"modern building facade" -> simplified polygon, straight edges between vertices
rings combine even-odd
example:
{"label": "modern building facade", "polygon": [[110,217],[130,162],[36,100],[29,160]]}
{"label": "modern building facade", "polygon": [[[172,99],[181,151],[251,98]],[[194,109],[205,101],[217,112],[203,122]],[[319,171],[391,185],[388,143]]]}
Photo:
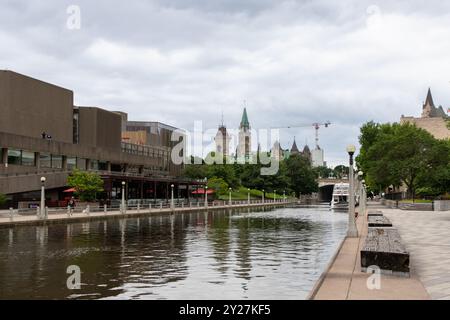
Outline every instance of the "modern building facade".
{"label": "modern building facade", "polygon": [[[63,201],[65,196],[63,192],[67,187],[67,177],[74,168],[98,172],[105,183],[102,197],[107,200],[121,197],[121,182],[126,181],[126,198],[140,199],[145,198],[156,199],[167,198],[172,184],[174,184],[176,194],[185,197],[189,196],[189,187],[197,182],[181,179],[182,166],[171,163],[170,156],[173,144],[170,140],[170,134],[175,128],[154,122],[144,123],[128,122],[126,114],[122,112],[112,112],[96,107],[73,106],[73,91],[10,71],[0,71],[0,173],[0,193],[7,194],[12,205],[20,204],[25,205],[39,199],[40,177],[45,175],[48,201],[52,203]],[[126,139],[127,132],[136,132],[138,127],[149,134],[140,143],[135,139]]]}
{"label": "modern building facade", "polygon": [[318,146],[316,146],[316,148],[311,151],[311,156],[312,166],[315,167],[326,166],[326,162],[324,160],[324,150],[322,149]]}

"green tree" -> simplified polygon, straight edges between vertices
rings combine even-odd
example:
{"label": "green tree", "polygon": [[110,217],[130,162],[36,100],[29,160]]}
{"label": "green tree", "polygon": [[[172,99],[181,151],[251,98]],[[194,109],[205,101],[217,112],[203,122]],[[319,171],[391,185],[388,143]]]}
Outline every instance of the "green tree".
{"label": "green tree", "polygon": [[205,171],[205,175],[208,179],[216,177],[218,178],[222,178],[228,185],[236,189],[239,185],[240,187],[240,182],[236,175],[233,165],[229,164],[213,164],[211,165],[205,165],[206,169]]}
{"label": "green tree", "polygon": [[297,197],[301,194],[310,194],[318,190],[318,184],[316,180],[316,176],[313,170],[309,161],[303,157],[298,155],[291,155],[286,161],[286,175],[290,182],[290,187]]}
{"label": "green tree", "polygon": [[441,195],[446,193],[450,193],[450,140],[436,140],[429,152],[429,161],[427,170],[422,170],[419,174],[417,180],[417,184],[421,190],[421,195],[436,196]]}
{"label": "green tree", "polygon": [[79,197],[81,201],[91,201],[96,199],[96,193],[104,191],[103,187],[104,183],[100,176],[96,173],[92,172],[82,171],[75,169],[68,178],[68,185],[76,190],[75,194]]}
{"label": "green tree", "polygon": [[349,172],[349,167],[347,166],[341,165],[337,165],[333,170],[333,176],[339,179],[341,179],[345,176],[348,176]]}
{"label": "green tree", "polygon": [[432,189],[421,189],[421,193],[425,190],[438,189],[444,190],[447,179],[447,171],[449,160],[448,142],[442,142],[436,139],[426,131],[411,124],[377,124],[370,122],[362,126],[360,138],[361,148],[360,153],[356,159],[358,166],[365,172],[366,180],[371,189],[384,189],[391,185],[397,187],[403,184],[407,186],[409,195],[415,198],[415,189],[429,187]]}
{"label": "green tree", "polygon": [[7,202],[7,198],[4,194],[0,193],[0,206],[2,206]]}
{"label": "green tree", "polygon": [[218,195],[222,195],[227,194],[229,186],[228,185],[224,180],[224,179],[216,177],[214,177],[208,180],[208,188],[210,188],[214,190],[217,196]]}
{"label": "green tree", "polygon": [[334,170],[325,166],[320,166],[313,169],[316,174],[317,178],[327,178],[331,176],[334,176]]}

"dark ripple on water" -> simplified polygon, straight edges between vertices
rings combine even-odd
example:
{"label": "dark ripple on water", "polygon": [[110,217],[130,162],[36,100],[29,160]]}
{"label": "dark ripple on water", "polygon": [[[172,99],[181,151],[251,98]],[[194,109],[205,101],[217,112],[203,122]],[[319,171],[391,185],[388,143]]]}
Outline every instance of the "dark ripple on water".
{"label": "dark ripple on water", "polygon": [[[135,218],[43,227],[22,227],[0,230],[0,298],[123,299],[304,299],[346,233],[346,214],[333,213],[323,208],[287,208],[263,212],[203,212],[172,216],[153,216],[149,218]],[[78,265],[82,272],[82,289],[74,291],[66,288],[67,275],[66,270],[69,265]]]}

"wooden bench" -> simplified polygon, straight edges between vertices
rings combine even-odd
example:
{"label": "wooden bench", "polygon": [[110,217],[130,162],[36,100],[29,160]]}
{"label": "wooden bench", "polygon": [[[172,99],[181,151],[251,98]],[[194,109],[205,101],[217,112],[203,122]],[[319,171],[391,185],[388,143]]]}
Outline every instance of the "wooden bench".
{"label": "wooden bench", "polygon": [[367,215],[369,216],[367,217],[374,216],[383,216],[383,215],[382,211],[378,210],[369,210]]}
{"label": "wooden bench", "polygon": [[368,267],[375,266],[381,269],[381,273],[409,276],[410,268],[409,266],[410,258],[409,252],[407,252],[401,241],[399,233],[397,229],[387,227],[389,228],[368,228],[368,232],[363,249],[361,251],[361,268],[364,273]]}
{"label": "wooden bench", "polygon": [[368,216],[368,226],[369,228],[374,227],[392,227],[392,224],[388,218],[383,216],[378,216],[374,215],[372,216]]}

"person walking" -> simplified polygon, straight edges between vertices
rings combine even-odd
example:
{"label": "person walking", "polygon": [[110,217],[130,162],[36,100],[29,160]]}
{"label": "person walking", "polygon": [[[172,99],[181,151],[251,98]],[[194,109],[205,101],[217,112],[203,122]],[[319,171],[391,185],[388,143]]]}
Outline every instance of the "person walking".
{"label": "person walking", "polygon": [[75,198],[72,196],[68,203],[70,211],[70,213],[71,215],[76,205]]}

